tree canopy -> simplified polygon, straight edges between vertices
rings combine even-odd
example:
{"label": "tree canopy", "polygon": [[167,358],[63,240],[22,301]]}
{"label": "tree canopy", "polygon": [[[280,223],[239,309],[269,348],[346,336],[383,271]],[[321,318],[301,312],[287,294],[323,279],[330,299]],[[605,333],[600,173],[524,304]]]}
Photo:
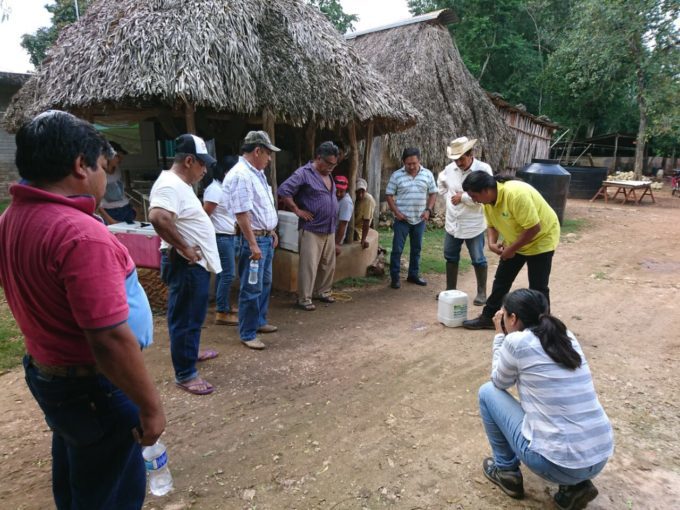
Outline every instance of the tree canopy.
{"label": "tree canopy", "polygon": [[678,104],[680,36],[678,23],[680,4],[675,0],[538,0],[408,0],[409,8],[415,15],[443,8],[452,8],[462,21],[449,27],[466,65],[486,90],[499,93],[510,102],[524,104],[531,113],[546,115],[571,130],[571,138],[611,132],[638,132],[637,151],[643,151],[645,142],[651,139],[654,149],[669,151],[678,144],[679,108]]}
{"label": "tree canopy", "polygon": [[313,5],[326,15],[340,33],[344,34],[354,28],[354,23],[360,18],[355,14],[346,14],[338,0],[307,0],[309,4]]}
{"label": "tree canopy", "polygon": [[[72,0],[56,0],[54,4],[49,4],[45,5],[45,9],[52,14],[52,24],[48,27],[41,27],[33,34],[24,34],[22,37],[21,46],[29,53],[31,63],[37,68],[45,58],[47,50],[54,44],[60,32],[63,28],[76,21],[76,3]],[[78,11],[81,15],[87,8],[92,0],[77,0]]]}

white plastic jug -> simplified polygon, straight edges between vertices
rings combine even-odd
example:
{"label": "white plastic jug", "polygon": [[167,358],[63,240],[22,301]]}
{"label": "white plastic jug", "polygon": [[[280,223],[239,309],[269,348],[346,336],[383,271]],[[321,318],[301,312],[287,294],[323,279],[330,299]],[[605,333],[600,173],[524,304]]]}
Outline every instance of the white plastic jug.
{"label": "white plastic jug", "polygon": [[438,299],[438,321],[448,327],[457,327],[462,325],[463,321],[467,319],[467,315],[468,297],[466,293],[458,290],[448,290],[440,292]]}

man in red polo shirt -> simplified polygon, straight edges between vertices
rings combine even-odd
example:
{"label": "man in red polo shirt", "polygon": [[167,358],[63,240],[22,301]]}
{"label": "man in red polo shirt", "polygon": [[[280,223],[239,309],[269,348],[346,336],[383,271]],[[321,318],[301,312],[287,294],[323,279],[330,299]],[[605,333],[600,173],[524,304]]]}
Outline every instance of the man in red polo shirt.
{"label": "man in red polo shirt", "polygon": [[138,509],[143,505],[146,481],[141,446],[154,444],[166,426],[159,395],[146,369],[140,349],[152,342],[152,322],[148,303],[128,252],[93,214],[105,191],[107,155],[112,151],[105,139],[88,123],[64,112],[48,111],[22,126],[16,137],[16,163],[23,182],[10,188],[12,203],[0,219],[0,282],[11,310],[25,338],[27,355],[23,358],[27,384],[52,430],[53,490],[57,509]]}

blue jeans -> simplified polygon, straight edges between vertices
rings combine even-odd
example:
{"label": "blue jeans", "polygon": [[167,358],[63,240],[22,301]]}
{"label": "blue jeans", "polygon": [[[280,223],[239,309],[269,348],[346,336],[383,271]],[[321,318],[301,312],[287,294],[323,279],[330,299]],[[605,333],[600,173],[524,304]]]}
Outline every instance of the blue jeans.
{"label": "blue jeans", "polygon": [[393,227],[394,234],[390,259],[390,275],[393,282],[399,280],[401,258],[407,235],[410,239],[410,255],[408,271],[408,277],[416,279],[419,275],[419,268],[420,254],[422,246],[422,240],[426,225],[424,220],[417,224],[412,225],[406,221],[395,220]]}
{"label": "blue jeans", "polygon": [[464,242],[469,252],[473,267],[474,266],[487,267],[487,261],[484,254],[485,238],[485,233],[483,232],[477,236],[467,239],[460,239],[446,233],[444,244],[444,256],[447,262],[459,263],[460,259],[461,248]]}
{"label": "blue jeans", "polygon": [[186,259],[176,254],[171,263],[166,251],[161,255],[161,278],[169,288],[167,317],[172,361],[175,372],[176,381],[182,383],[197,377],[196,363],[199,351],[201,329],[207,313],[209,293],[210,273],[198,264],[190,265]]}
{"label": "blue jeans", "polygon": [[59,510],[116,509],[136,510],[141,508],[144,501],[146,485],[145,468],[140,445],[133,439],[132,430],[139,425],[138,409],[123,393],[102,375],[74,378],[45,375],[32,365],[26,355],[23,360],[27,385],[45,415],[45,419],[52,432],[52,483],[56,506]]}
{"label": "blue jeans", "polygon": [[250,259],[252,253],[248,241],[241,237],[241,247],[239,256],[238,267],[240,281],[239,304],[239,330],[241,341],[250,341],[256,338],[257,329],[267,323],[267,315],[272,285],[272,264],[274,252],[273,238],[268,236],[257,236],[256,240],[263,257],[259,261],[258,281],[255,285],[248,282]]}
{"label": "blue jeans", "polygon": [[120,222],[133,223],[136,217],[136,210],[129,204],[121,207],[116,208],[104,209],[112,218]]}
{"label": "blue jeans", "polygon": [[506,391],[496,388],[492,382],[488,382],[480,387],[479,394],[480,412],[486,434],[492,449],[493,457],[497,467],[502,470],[515,470],[519,468],[520,462],[524,463],[529,469],[541,477],[556,484],[567,485],[575,485],[583,481],[593,479],[607,464],[607,459],[587,468],[569,469],[555,464],[530,449],[529,441],[524,437],[521,430],[525,414],[519,402]]}
{"label": "blue jeans", "polygon": [[235,274],[235,260],[239,245],[239,236],[231,235],[218,234],[216,240],[222,268],[222,272],[216,275],[216,311],[223,313],[231,311],[230,298],[230,290]]}

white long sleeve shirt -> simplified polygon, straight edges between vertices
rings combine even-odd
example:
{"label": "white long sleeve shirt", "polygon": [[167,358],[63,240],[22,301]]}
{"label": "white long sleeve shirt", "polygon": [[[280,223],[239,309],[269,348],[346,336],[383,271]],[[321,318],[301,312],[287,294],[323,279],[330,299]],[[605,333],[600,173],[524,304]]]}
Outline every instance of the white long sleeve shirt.
{"label": "white long sleeve shirt", "polygon": [[[438,191],[446,200],[446,211],[445,228],[447,233],[458,239],[468,239],[473,238],[484,232],[486,228],[482,205],[475,203],[469,195],[463,191],[463,182],[472,171],[483,171],[492,175],[491,167],[487,164],[475,159],[468,170],[463,171],[453,162],[440,172],[437,179]],[[450,198],[459,192],[463,192],[462,201],[457,205],[453,205]]]}

